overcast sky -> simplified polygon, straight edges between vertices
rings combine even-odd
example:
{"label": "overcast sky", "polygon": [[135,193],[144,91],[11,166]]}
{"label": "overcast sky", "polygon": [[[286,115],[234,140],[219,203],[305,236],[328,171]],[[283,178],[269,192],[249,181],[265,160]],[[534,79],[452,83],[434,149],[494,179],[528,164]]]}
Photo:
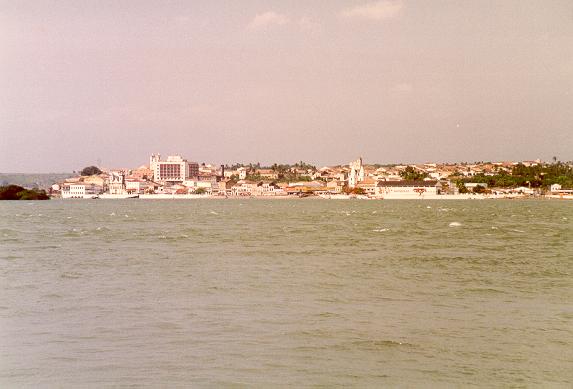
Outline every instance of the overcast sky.
{"label": "overcast sky", "polygon": [[121,1],[22,1],[0,0],[0,172],[57,172],[77,170],[92,163],[107,167],[130,167],[148,163],[149,153],[178,154],[199,162],[227,163],[240,162],[284,163],[305,160],[319,165],[345,163],[362,155],[366,163],[543,159],[573,160],[573,1],[512,1],[340,1],[336,0],[264,1]]}

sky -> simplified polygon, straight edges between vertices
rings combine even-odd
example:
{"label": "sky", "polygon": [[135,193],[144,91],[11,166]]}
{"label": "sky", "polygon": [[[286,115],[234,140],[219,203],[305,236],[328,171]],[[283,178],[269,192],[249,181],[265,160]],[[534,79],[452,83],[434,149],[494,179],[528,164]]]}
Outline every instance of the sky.
{"label": "sky", "polygon": [[361,155],[366,163],[402,163],[550,159],[573,160],[573,2],[569,0],[378,1],[344,0],[219,1],[77,0],[0,0],[0,172],[70,172],[93,164],[109,168],[136,167],[149,162],[150,153],[179,154],[192,161],[212,163],[259,162],[263,164],[305,161],[320,165],[348,163]]}

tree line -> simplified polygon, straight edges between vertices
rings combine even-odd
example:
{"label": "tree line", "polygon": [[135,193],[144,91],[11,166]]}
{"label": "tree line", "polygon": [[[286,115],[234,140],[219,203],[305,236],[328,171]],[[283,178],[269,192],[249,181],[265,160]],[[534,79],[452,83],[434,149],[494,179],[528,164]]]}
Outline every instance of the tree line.
{"label": "tree line", "polygon": [[5,186],[0,186],[0,200],[48,200],[49,197],[44,190],[34,189],[27,189],[23,187],[16,185],[9,185]]}
{"label": "tree line", "polygon": [[510,187],[527,186],[533,188],[547,187],[556,183],[565,188],[573,188],[573,166],[558,161],[551,164],[540,164],[533,166],[526,166],[520,163],[512,167],[511,171],[500,170],[495,175],[487,176],[483,173],[470,177],[460,177],[459,181],[464,182],[485,183],[490,187]]}

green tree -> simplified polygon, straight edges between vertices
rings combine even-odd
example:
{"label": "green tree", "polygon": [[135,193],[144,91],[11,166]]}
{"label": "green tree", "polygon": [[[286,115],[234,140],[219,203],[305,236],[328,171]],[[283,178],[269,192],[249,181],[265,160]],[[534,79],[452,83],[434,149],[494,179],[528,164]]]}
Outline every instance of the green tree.
{"label": "green tree", "polygon": [[456,185],[460,194],[464,194],[469,192],[465,185],[464,186],[464,182],[460,180],[456,182]]}
{"label": "green tree", "polygon": [[427,177],[428,175],[427,173],[423,172],[421,172],[417,170],[411,166],[407,166],[405,170],[400,173],[400,176],[406,180],[421,180]]}
{"label": "green tree", "polygon": [[80,174],[83,176],[88,176],[95,175],[103,173],[102,172],[98,167],[94,166],[90,166],[83,168]]}

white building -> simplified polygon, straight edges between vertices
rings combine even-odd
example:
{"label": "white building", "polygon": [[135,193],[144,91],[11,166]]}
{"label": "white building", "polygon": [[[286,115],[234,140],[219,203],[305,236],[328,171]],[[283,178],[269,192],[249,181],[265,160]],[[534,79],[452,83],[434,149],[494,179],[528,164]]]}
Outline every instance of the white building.
{"label": "white building", "polygon": [[480,186],[485,189],[489,188],[487,183],[471,183],[467,182],[469,183],[464,183],[464,186],[468,189],[474,190],[477,186]]}
{"label": "white building", "polygon": [[121,172],[111,172],[108,179],[108,188],[109,194],[116,195],[122,195],[126,194],[125,175]]}
{"label": "white building", "polygon": [[256,188],[253,193],[253,195],[260,196],[271,196],[286,195],[286,192],[280,187],[277,184],[273,183],[266,183],[260,182],[262,183],[258,183]]}
{"label": "white building", "polygon": [[143,180],[131,179],[126,179],[125,182],[125,189],[128,194],[144,194],[146,191],[150,186],[149,182]]}
{"label": "white building", "polygon": [[190,180],[185,181],[181,184],[186,187],[190,192],[194,192],[199,189],[204,189],[207,194],[212,194],[218,191],[218,184],[215,176],[210,177],[203,177],[202,179]]}
{"label": "white building", "polygon": [[241,167],[237,169],[237,171],[239,176],[239,180],[245,180],[247,175],[247,168],[243,167]]}
{"label": "white building", "polygon": [[83,198],[81,199],[90,198],[96,198],[103,188],[94,184],[78,183],[74,183],[70,184],[64,184],[61,189],[62,199],[77,198]]}
{"label": "white building", "polygon": [[233,196],[250,196],[254,194],[256,192],[258,183],[256,182],[244,180],[241,180],[235,184],[231,189],[231,192]]}
{"label": "white building", "polygon": [[198,165],[195,163],[190,163],[179,155],[172,156],[168,156],[166,160],[162,161],[160,154],[152,154],[150,158],[150,168],[153,172],[154,180],[158,182],[182,182],[190,177],[190,164],[192,165],[193,170],[197,169],[197,176],[198,174]]}

